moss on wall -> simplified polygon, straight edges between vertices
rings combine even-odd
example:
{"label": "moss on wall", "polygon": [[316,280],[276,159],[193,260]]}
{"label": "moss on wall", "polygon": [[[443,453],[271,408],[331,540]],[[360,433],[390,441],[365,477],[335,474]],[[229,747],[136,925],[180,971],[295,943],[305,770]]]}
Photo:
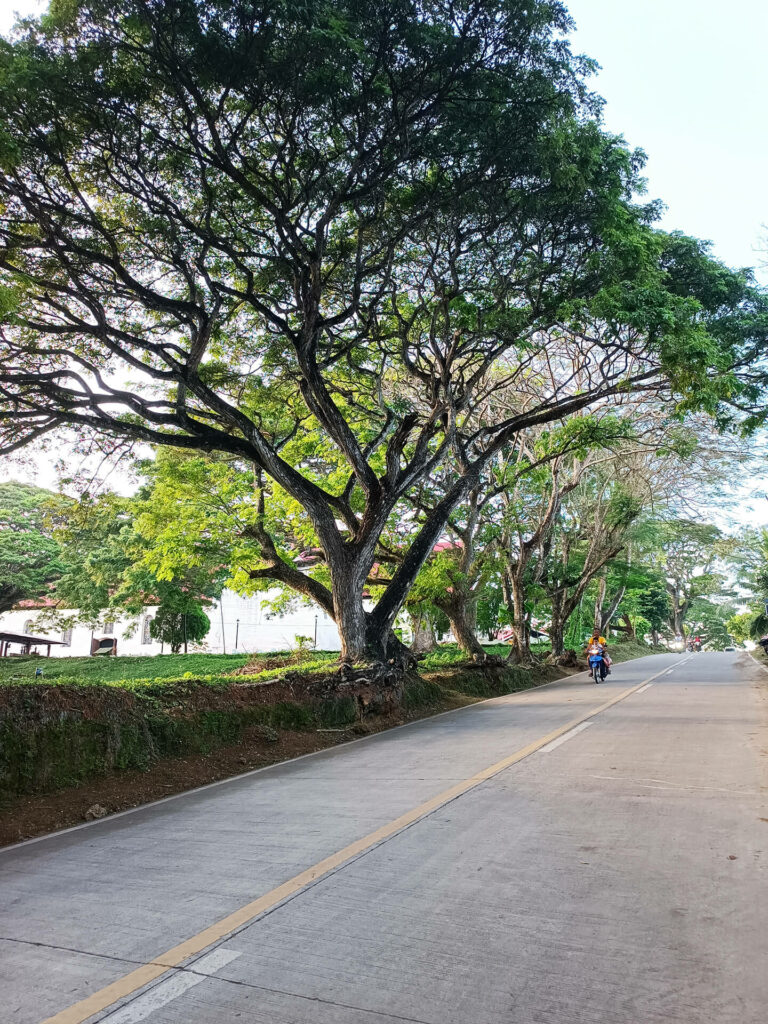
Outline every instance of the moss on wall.
{"label": "moss on wall", "polygon": [[20,702],[0,710],[0,795],[6,796],[47,792],[76,784],[111,771],[131,769],[146,770],[156,759],[202,753],[239,742],[248,728],[261,725],[265,730],[306,730],[324,726],[341,726],[352,723],[360,716],[357,701],[351,696],[304,703],[278,699],[275,703],[192,710],[181,708],[165,709],[145,700],[115,702],[110,694],[100,701],[94,687],[89,688],[87,707],[73,699],[71,708],[49,706],[46,697],[51,694],[50,686],[44,694],[26,689]]}

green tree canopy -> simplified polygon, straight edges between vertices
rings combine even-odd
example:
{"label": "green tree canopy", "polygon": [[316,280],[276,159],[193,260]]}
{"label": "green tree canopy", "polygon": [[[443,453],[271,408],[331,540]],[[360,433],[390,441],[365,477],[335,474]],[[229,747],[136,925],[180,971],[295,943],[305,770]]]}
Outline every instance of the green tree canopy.
{"label": "green tree canopy", "polygon": [[168,645],[174,654],[182,650],[187,653],[188,643],[196,643],[204,639],[210,628],[210,621],[199,601],[194,599],[177,589],[173,594],[164,593],[159,606],[150,624],[150,633],[152,637]]}
{"label": "green tree canopy", "polygon": [[694,601],[712,596],[720,591],[723,585],[723,576],[718,571],[718,559],[723,550],[725,539],[720,529],[713,524],[678,518],[662,524],[660,539],[661,554],[670,604],[669,627],[676,634],[683,634],[687,617]]}
{"label": "green tree canopy", "polygon": [[[204,558],[205,544],[197,544],[196,555],[174,571],[161,572],[155,569],[154,546],[151,535],[142,534],[139,525],[150,498],[149,488],[143,488],[136,497],[123,497],[109,493],[72,503],[66,519],[55,534],[60,545],[61,575],[56,584],[56,596],[59,607],[77,609],[82,621],[96,623],[107,610],[121,611],[134,616],[140,615],[146,605],[158,605],[165,608],[168,614],[195,614],[204,600],[219,596],[229,569],[216,557]],[[214,546],[216,556],[220,548]]]}
{"label": "green tree canopy", "polygon": [[728,618],[725,624],[729,634],[737,643],[742,644],[747,640],[751,638],[753,624],[755,617],[755,613],[749,611],[735,614]]}
{"label": "green tree canopy", "polygon": [[48,514],[51,510],[49,504],[55,496],[50,492],[34,486],[15,482],[0,483],[0,612],[6,611],[22,600],[37,598],[46,593],[48,587],[62,572],[59,547],[52,536]]}

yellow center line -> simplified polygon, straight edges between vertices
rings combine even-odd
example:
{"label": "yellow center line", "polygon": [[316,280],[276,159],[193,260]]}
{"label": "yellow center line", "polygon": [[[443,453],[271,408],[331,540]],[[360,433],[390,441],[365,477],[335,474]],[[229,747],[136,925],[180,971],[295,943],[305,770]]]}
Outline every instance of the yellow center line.
{"label": "yellow center line", "polygon": [[665,669],[621,693],[592,710],[570,721],[505,758],[447,789],[301,872],[285,882],[156,957],[147,963],[75,1004],[46,1019],[42,1024],[83,1024],[91,1017],[133,994],[148,984],[242,927],[317,880],[393,836],[434,811],[531,755],[579,724],[592,718],[630,696],[643,686],[660,676]]}

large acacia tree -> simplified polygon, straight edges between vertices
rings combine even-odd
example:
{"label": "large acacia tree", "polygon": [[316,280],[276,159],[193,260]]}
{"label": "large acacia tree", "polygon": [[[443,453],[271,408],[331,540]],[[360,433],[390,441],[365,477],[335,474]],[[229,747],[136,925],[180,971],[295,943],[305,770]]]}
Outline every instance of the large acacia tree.
{"label": "large acacia tree", "polygon": [[[245,460],[302,506],[313,525],[330,571],[330,588],[300,572],[256,523],[262,557],[252,570],[311,596],[336,619],[348,661],[385,659],[394,617],[453,507],[477,484],[484,466],[521,428],[567,415],[622,389],[657,386],[684,366],[680,387],[699,390],[707,365],[727,372],[737,337],[717,346],[702,328],[686,295],[666,290],[660,243],[643,224],[649,213],[631,205],[640,161],[598,128],[596,104],[584,85],[589,63],[573,57],[563,37],[571,24],[561,4],[550,0],[317,0],[78,0],[59,4],[0,48],[0,296],[3,315],[0,422],[6,452],[66,429],[116,445],[131,441],[224,453]],[[362,597],[381,531],[406,494],[450,452],[462,471],[415,537],[373,611],[365,612]],[[527,384],[547,360],[553,334],[580,366],[516,412],[474,431],[464,426],[495,382]],[[282,446],[305,430],[321,433],[347,472],[330,480],[318,459],[287,460]],[[292,396],[276,420],[269,399],[276,391]]]}

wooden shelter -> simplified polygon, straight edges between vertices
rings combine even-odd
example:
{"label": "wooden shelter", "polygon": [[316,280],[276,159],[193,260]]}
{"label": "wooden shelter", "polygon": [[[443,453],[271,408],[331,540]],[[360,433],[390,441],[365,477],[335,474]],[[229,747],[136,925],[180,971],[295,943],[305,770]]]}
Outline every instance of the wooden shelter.
{"label": "wooden shelter", "polygon": [[0,657],[5,657],[9,655],[11,645],[20,645],[21,649],[20,654],[30,654],[33,648],[43,646],[47,647],[47,656],[50,657],[51,646],[56,645],[66,646],[64,641],[56,640],[45,637],[38,637],[27,634],[4,631],[0,633]]}

